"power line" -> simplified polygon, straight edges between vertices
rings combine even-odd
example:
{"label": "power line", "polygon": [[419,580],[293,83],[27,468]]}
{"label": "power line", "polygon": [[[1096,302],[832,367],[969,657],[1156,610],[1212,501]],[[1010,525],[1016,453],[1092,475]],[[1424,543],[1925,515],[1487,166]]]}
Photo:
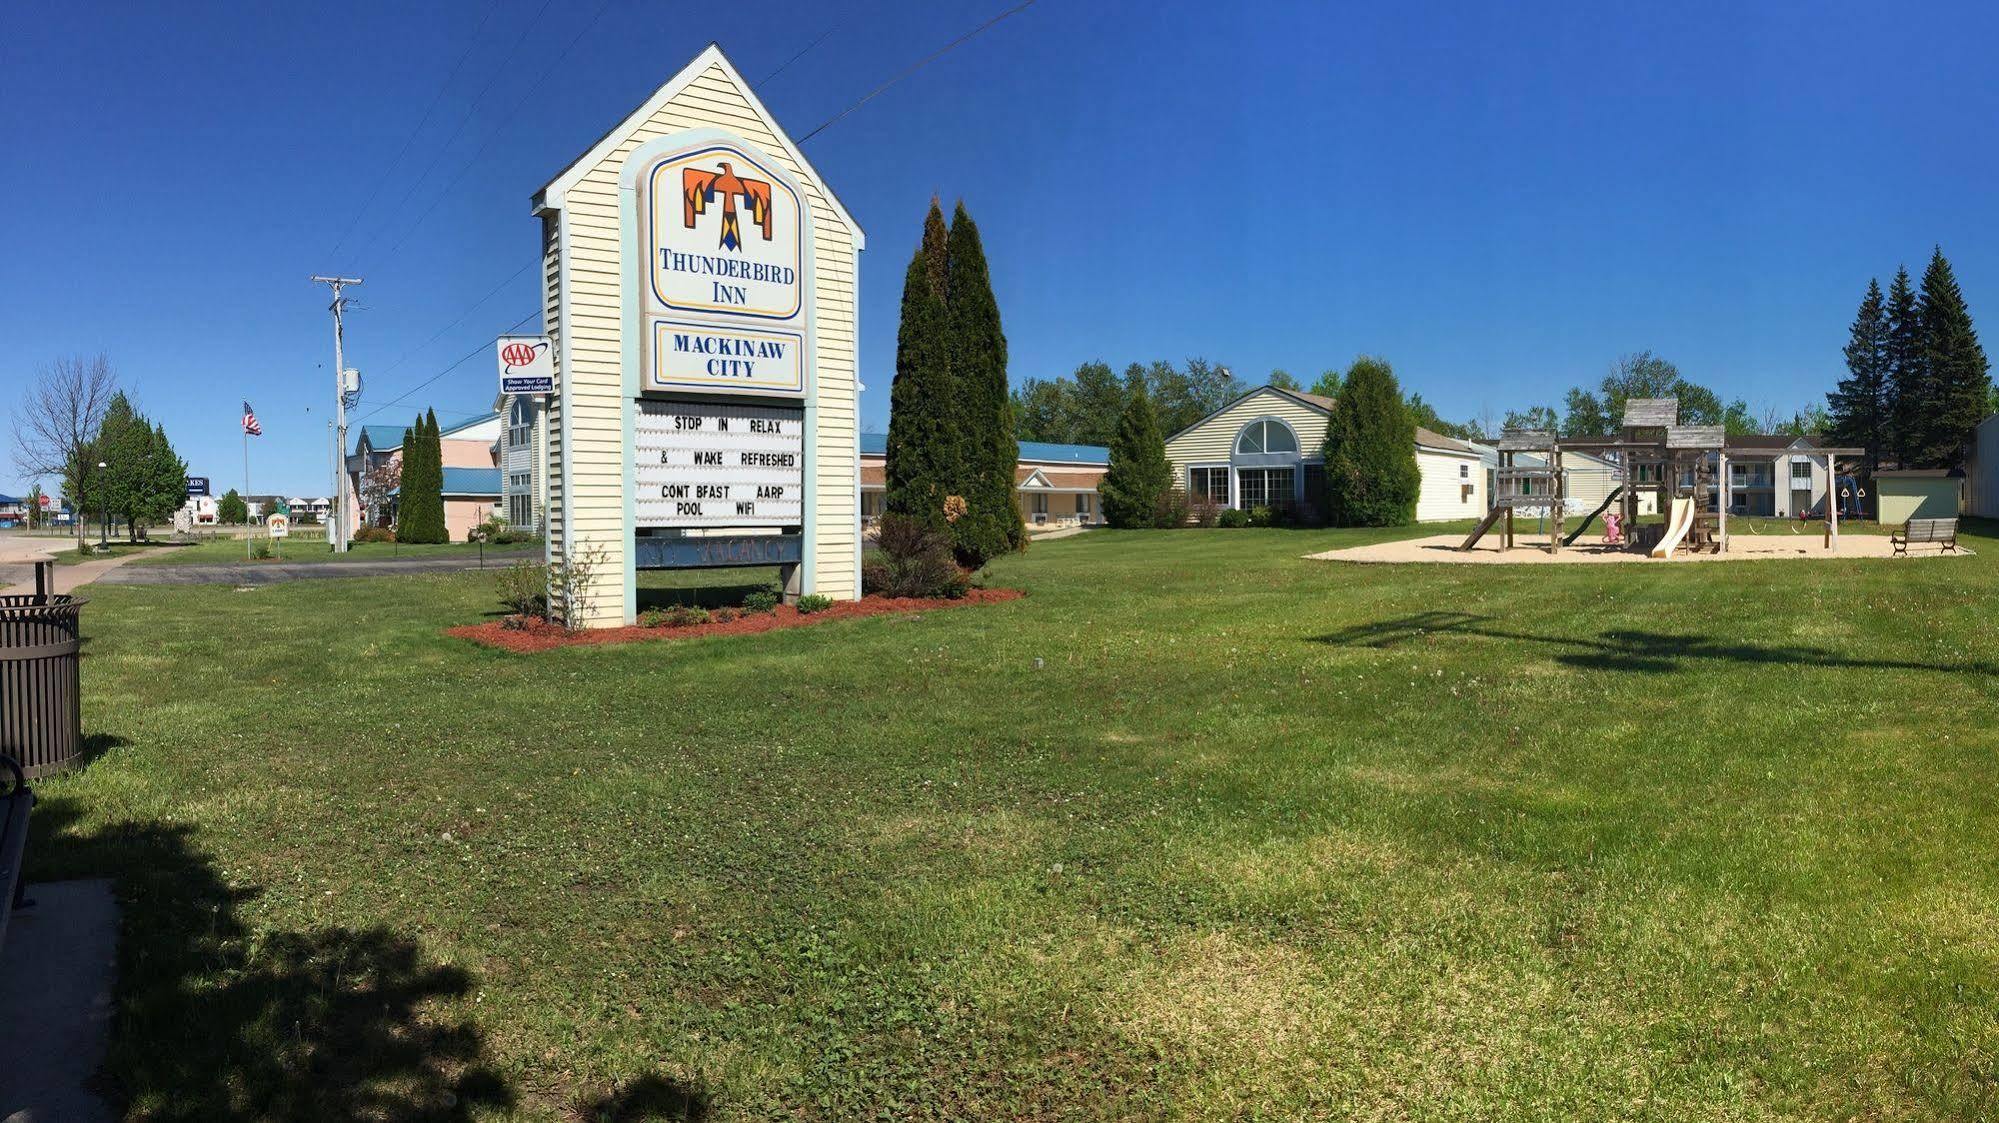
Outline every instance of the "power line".
{"label": "power line", "polygon": [[[395,205],[392,214],[401,210],[442,159],[444,154],[469,123],[479,105],[506,71],[504,63],[515,54],[554,0],[544,0],[535,15],[523,24],[520,33],[506,52],[497,56],[498,62],[493,68],[493,73],[471,102],[448,138],[436,147],[431,161]],[[385,230],[388,224],[386,220],[382,225]]]}
{"label": "power line", "polygon": [[789,58],[775,69],[753,84],[753,88],[760,87],[772,80],[839,29],[840,25],[836,23]]}
{"label": "power line", "polygon": [[380,372],[385,375],[400,367],[403,363],[435,342],[460,324],[479,308],[489,301],[526,272],[538,265],[540,261],[531,259],[521,267],[469,307],[454,320],[421,344],[411,349]]}
{"label": "power line", "polygon": [[[428,378],[413,386],[397,397],[376,407],[350,424],[357,424],[374,415],[401,403],[418,391],[432,384],[464,363],[483,353],[489,353],[491,341],[483,341],[470,351]],[[540,309],[535,309],[499,334],[512,332],[526,325],[530,321],[543,313]]]}
{"label": "power line", "polygon": [[441,101],[445,93],[471,56],[484,29],[497,9],[497,5],[489,5],[468,40],[466,46],[444,81],[440,84],[416,125],[405,138],[399,150],[377,179],[367,198],[348,225],[328,257],[334,260],[380,193]]}
{"label": "power line", "polygon": [[998,23],[1032,6],[1035,0],[1026,1],[1000,13],[945,45],[887,81],[800,138],[797,143],[802,144],[861,107],[875,97],[963,43],[977,36]]}
{"label": "power line", "polygon": [[451,191],[473,167],[489,147],[505,132],[510,121],[555,70],[557,65],[595,25],[611,5],[612,0],[606,0],[561,51],[541,66],[539,76],[508,111],[480,146],[404,233],[384,251],[384,256],[393,255],[423,223],[434,210],[451,196]]}

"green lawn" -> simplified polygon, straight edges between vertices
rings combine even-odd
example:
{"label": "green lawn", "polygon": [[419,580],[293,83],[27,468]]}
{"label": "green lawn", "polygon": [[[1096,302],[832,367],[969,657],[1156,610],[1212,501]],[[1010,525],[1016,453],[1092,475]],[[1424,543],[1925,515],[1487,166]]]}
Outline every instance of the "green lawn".
{"label": "green lawn", "polygon": [[111,1075],[139,1118],[1272,1119],[1575,1120],[1990,1119],[1999,1113],[1999,733],[1998,538],[1969,539],[1981,556],[1948,560],[1593,566],[1340,566],[1299,559],[1368,533],[1234,530],[1090,534],[1043,544],[994,568],[1026,600],[752,636],[508,656],[441,638],[439,628],[495,612],[480,574],[232,588],[97,587],[89,594],[85,724],[105,750],[84,772],[43,784],[31,875],[119,877],[126,924]]}
{"label": "green lawn", "polygon": [[[414,545],[390,543],[353,543],[346,554],[333,554],[321,536],[282,540],[276,544],[278,559],[289,563],[379,560],[415,557],[478,557],[481,547],[474,543],[454,543],[434,545]],[[249,548],[244,539],[216,538],[185,546],[146,548],[146,556],[127,564],[208,564],[244,562]],[[487,557],[528,554],[538,561],[543,553],[539,541],[502,546],[487,544],[483,550]]]}

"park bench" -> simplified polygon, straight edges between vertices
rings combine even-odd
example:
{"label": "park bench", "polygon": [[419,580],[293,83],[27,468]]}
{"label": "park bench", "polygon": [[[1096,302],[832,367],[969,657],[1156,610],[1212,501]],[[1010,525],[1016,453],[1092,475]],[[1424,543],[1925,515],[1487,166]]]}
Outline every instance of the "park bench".
{"label": "park bench", "polygon": [[1906,555],[1911,544],[1935,544],[1947,551],[1957,551],[1957,517],[1942,518],[1912,518],[1906,522],[1900,532],[1891,534],[1890,539],[1894,555]]}
{"label": "park bench", "polygon": [[11,756],[0,755],[0,782],[9,785],[0,794],[0,901],[5,901],[0,906],[0,946],[4,946],[7,924],[12,912],[31,903],[25,899],[25,884],[22,879],[29,815],[35,799],[21,767]]}

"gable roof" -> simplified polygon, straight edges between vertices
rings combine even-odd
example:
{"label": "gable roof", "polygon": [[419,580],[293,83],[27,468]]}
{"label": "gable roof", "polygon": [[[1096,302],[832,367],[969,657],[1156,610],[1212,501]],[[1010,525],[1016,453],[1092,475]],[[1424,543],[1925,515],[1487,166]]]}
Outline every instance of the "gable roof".
{"label": "gable roof", "polygon": [[365,438],[371,450],[378,452],[392,451],[400,448],[403,437],[407,427],[387,424],[360,425],[360,435],[357,439],[355,452],[359,451],[361,440]]}
{"label": "gable roof", "polygon": [[740,92],[754,114],[782,144],[811,185],[816,188],[854,237],[856,250],[865,250],[865,233],[803,153],[797,142],[780,126],[717,43],[711,42],[691,61],[599,139],[571,161],[531,198],[532,211],[538,215],[544,209],[562,209],[566,190],[613,151],[623,141],[710,68],[719,66]]}
{"label": "gable roof", "polygon": [[1251,398],[1264,394],[1277,394],[1293,399],[1323,414],[1329,414],[1334,402],[1332,398],[1300,391],[1290,390],[1270,385],[1263,385],[1247,391],[1165,438],[1165,443],[1169,443]]}
{"label": "gable roof", "polygon": [[495,411],[483,414],[449,427],[440,428],[440,437],[448,438],[459,432],[493,421],[501,416],[499,412]]}
{"label": "gable roof", "polygon": [[1732,449],[1762,449],[1775,450],[1788,449],[1796,446],[1806,449],[1815,448],[1817,444],[1808,436],[1796,436],[1781,434],[1734,434],[1725,436],[1725,447]]}
{"label": "gable roof", "polygon": [[1480,455],[1482,451],[1481,447],[1472,442],[1445,436],[1418,425],[1415,429],[1415,443],[1421,447],[1450,452]]}

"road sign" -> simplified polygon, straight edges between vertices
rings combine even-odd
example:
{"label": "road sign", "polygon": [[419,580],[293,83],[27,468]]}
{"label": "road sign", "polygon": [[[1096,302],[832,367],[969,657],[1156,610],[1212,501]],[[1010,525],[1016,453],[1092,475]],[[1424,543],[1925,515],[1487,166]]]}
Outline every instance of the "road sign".
{"label": "road sign", "polygon": [[46,494],[39,495],[39,506],[46,510],[52,506],[52,499],[50,495]]}
{"label": "road sign", "polygon": [[211,495],[209,478],[188,476],[187,481],[186,494],[190,497],[204,497]]}
{"label": "road sign", "polygon": [[553,392],[555,375],[550,338],[544,336],[501,336],[496,341],[496,354],[502,394],[545,394]]}
{"label": "road sign", "polygon": [[289,526],[289,517],[283,514],[271,514],[266,520],[267,536],[274,539],[281,539],[288,536]]}

